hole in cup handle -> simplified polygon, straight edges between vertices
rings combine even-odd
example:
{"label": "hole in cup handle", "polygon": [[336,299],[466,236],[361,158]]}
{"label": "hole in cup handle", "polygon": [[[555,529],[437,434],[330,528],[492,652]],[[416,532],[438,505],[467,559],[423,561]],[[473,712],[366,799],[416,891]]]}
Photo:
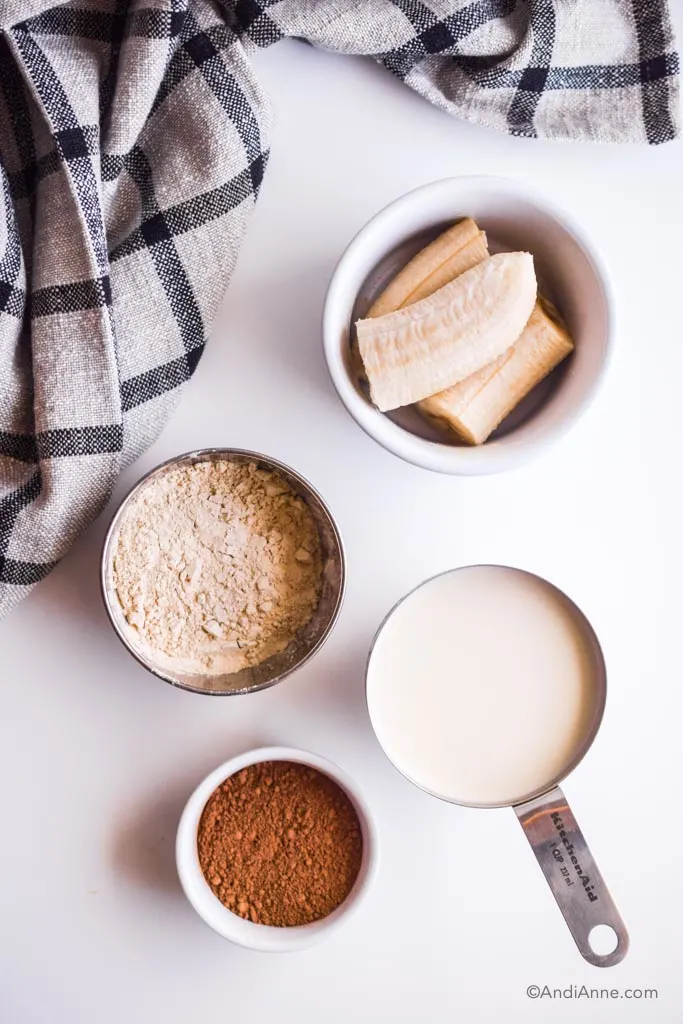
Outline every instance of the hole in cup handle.
{"label": "hole in cup handle", "polygon": [[[581,831],[561,789],[556,787],[547,793],[514,807],[516,814],[582,956],[590,963],[599,967],[608,967],[619,963],[626,955],[629,945],[628,932],[591,854]],[[590,940],[591,933],[597,926],[607,926],[614,932],[617,941],[610,953],[600,953],[593,949]]]}

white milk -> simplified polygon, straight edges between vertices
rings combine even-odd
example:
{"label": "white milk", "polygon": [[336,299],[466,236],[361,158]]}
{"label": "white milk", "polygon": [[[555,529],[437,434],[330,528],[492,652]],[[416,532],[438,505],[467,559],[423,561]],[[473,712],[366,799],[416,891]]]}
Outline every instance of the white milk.
{"label": "white milk", "polygon": [[600,698],[601,660],[573,606],[547,583],[519,571],[503,567],[481,566],[456,570],[427,582],[405,599],[390,617],[378,637],[370,660],[367,685],[369,713],[379,741],[394,764],[415,783],[443,798],[469,804],[517,803],[562,776],[579,751],[595,719]]}

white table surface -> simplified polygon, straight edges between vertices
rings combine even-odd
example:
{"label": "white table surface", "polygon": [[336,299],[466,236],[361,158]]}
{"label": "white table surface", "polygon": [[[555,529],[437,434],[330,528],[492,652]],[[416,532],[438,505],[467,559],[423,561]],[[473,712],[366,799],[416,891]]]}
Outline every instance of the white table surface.
{"label": "white table surface", "polygon": [[[257,56],[259,74],[279,113],[269,170],[231,286],[199,370],[158,443],[121,478],[116,498],[153,464],[184,450],[213,445],[254,447],[290,463],[320,487],[338,518],[350,559],[347,601],[337,628],[321,655],[282,685],[257,695],[221,701],[180,692],[146,674],[121,647],[108,624],[98,594],[98,556],[107,516],[92,527],[54,573],[0,627],[0,769],[3,820],[0,850],[0,1019],[7,1024],[417,1024],[560,1021],[677,1024],[683,1016],[680,760],[683,695],[681,672],[681,401],[683,353],[680,318],[683,143],[652,149],[537,143],[508,138],[449,119],[370,62],[333,56],[290,41]],[[320,310],[330,273],[348,239],[379,207],[414,186],[439,177],[480,172],[509,175],[535,184],[574,214],[601,248],[613,275],[619,314],[616,355],[606,388],[579,426],[542,461],[506,475],[479,479],[444,478],[406,465],[366,438],[341,406],[327,376],[320,341]],[[544,574],[572,594],[594,622],[608,658],[610,689],[605,723],[590,754],[564,786],[631,932],[632,950],[622,965],[602,972],[582,962],[511,811],[475,811],[450,807],[417,791],[391,768],[373,737],[364,706],[363,669],[369,642],[380,619],[399,596],[429,574],[477,560],[510,563]],[[272,741],[310,748],[338,762],[361,784],[377,816],[383,844],[381,873],[363,912],[319,947],[286,956],[251,953],[232,946],[207,928],[182,897],[173,864],[174,832],[182,805],[200,777],[235,752]],[[657,988],[659,1000],[528,1000],[528,985]]]}

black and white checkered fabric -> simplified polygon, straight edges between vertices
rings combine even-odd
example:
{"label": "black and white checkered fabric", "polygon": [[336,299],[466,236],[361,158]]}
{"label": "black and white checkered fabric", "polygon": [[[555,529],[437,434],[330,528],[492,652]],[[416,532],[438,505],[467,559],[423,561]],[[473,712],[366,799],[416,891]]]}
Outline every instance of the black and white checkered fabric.
{"label": "black and white checkered fabric", "polygon": [[106,503],[120,469],[154,440],[197,364],[257,196],[267,160],[271,113],[247,60],[249,53],[291,35],[340,52],[370,55],[437,106],[474,121],[521,136],[662,143],[677,134],[677,61],[665,0],[222,0],[76,0],[56,6],[39,0],[0,0],[0,166],[3,200],[0,204],[0,612],[9,610],[49,570]]}

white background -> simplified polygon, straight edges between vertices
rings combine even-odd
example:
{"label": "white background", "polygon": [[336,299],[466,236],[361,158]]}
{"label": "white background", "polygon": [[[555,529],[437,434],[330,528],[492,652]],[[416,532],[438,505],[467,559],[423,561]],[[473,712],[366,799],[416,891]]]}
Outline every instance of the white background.
{"label": "white background", "polygon": [[[508,138],[449,119],[370,62],[336,57],[290,41],[258,56],[255,64],[280,116],[262,195],[206,354],[163,438],[120,480],[117,498],[146,470],[171,455],[203,445],[246,446],[293,464],[324,493],[338,519],[349,553],[349,587],[342,618],[326,648],[311,664],[274,690],[242,698],[210,699],[176,691],[139,668],[115,638],[101,606],[96,577],[106,518],[94,525],[49,579],[1,625],[0,766],[3,828],[0,849],[0,1018],[8,1024],[271,1024],[416,1024],[569,1021],[674,1024],[683,1017],[680,755],[683,718],[680,471],[683,364],[681,260],[683,143],[645,149],[542,143]],[[366,438],[338,402],[323,364],[319,324],[325,288],[342,247],[376,210],[411,187],[443,176],[484,172],[520,177],[565,206],[587,229],[611,269],[618,306],[617,354],[601,398],[574,431],[541,462],[507,475],[480,479],[444,478],[406,465]],[[632,949],[624,964],[604,972],[582,962],[511,811],[473,811],[447,806],[415,790],[390,767],[373,737],[364,706],[363,665],[375,627],[396,599],[422,579],[447,567],[479,561],[508,562],[544,574],[576,598],[597,627],[608,659],[610,687],[605,724],[589,756],[564,786],[631,932]],[[363,911],[321,946],[285,957],[242,951],[213,934],[184,901],[173,869],[173,836],[182,804],[201,777],[236,751],[271,742],[303,746],[334,759],[360,783],[377,815],[383,845],[381,873]],[[528,1001],[527,985],[658,988],[657,1003]]]}

